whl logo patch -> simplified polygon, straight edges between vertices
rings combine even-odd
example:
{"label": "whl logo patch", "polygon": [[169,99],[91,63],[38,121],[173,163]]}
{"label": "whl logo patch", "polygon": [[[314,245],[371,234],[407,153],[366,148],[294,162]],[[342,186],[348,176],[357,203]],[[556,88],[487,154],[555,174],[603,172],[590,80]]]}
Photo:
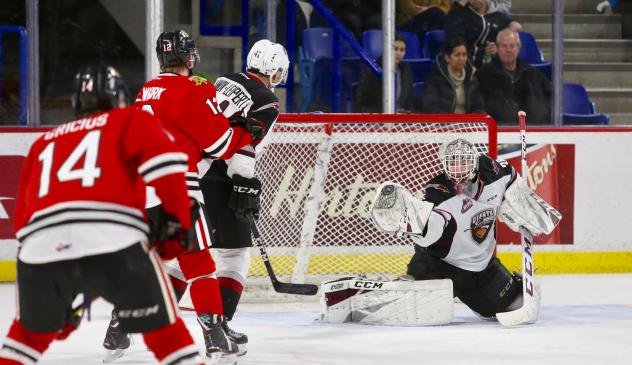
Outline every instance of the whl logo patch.
{"label": "whl logo patch", "polygon": [[463,204],[461,209],[461,213],[464,213],[468,211],[473,205],[472,200],[468,198],[467,198],[463,200]]}
{"label": "whl logo patch", "polygon": [[480,244],[486,239],[493,225],[496,218],[495,210],[490,208],[491,209],[485,209],[481,211],[472,217],[470,228],[471,233],[473,240]]}

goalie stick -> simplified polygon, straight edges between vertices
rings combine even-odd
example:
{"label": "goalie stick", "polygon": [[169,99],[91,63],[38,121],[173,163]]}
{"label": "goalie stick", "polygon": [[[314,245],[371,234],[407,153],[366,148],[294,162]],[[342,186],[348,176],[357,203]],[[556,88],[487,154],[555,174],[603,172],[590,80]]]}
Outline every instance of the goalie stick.
{"label": "goalie stick", "polygon": [[318,290],[318,286],[313,284],[309,284],[287,283],[279,281],[276,276],[271,265],[267,252],[265,244],[262,239],[257,228],[255,220],[251,213],[248,217],[254,241],[259,251],[275,291],[281,293],[301,295],[315,295]]}
{"label": "goalie stick", "polygon": [[[539,295],[536,291],[535,284],[535,272],[533,254],[533,238],[531,232],[523,227],[520,227],[521,240],[523,287],[523,306],[517,310],[495,314],[501,326],[509,327],[517,325],[533,323],[537,321],[539,313]],[[518,112],[520,129],[521,149],[521,174],[523,179],[527,180],[528,169],[526,151],[526,114],[523,110]],[[549,212],[554,209],[547,209]],[[545,207],[550,207],[547,203]],[[560,214],[556,212],[556,217]]]}

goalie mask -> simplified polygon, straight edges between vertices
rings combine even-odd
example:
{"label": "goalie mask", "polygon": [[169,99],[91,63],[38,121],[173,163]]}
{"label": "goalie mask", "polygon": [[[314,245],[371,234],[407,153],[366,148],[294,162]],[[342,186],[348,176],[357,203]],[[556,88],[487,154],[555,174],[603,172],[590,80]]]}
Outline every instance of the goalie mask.
{"label": "goalie mask", "polygon": [[184,66],[191,70],[196,66],[200,59],[194,40],[183,30],[177,30],[173,32],[165,32],[161,33],[156,42],[156,54],[162,70],[168,67],[173,67]]}
{"label": "goalie mask", "polygon": [[289,61],[286,49],[280,44],[264,39],[255,43],[250,50],[247,57],[247,70],[256,72],[269,77],[270,85],[274,87],[280,84],[285,84],[287,78],[289,66]]}
{"label": "goalie mask", "polygon": [[472,181],[476,176],[478,169],[478,154],[474,144],[463,139],[456,139],[447,143],[441,147],[440,154],[444,170],[447,176],[457,185],[461,184],[467,181]]}
{"label": "goalie mask", "polygon": [[70,100],[77,116],[100,111],[107,111],[116,108],[129,106],[128,91],[126,85],[118,71],[112,67],[106,66],[105,67],[97,68],[88,67],[76,74],[73,92]]}

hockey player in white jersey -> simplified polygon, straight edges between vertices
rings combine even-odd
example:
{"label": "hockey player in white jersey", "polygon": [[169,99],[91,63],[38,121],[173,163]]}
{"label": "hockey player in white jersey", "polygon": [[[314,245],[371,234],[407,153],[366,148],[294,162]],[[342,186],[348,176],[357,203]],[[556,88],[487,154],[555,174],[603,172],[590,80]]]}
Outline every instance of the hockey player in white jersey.
{"label": "hockey player in white jersey", "polygon": [[520,276],[509,272],[493,254],[496,243],[496,219],[500,214],[510,228],[516,231],[522,226],[530,230],[532,234],[550,233],[557,223],[537,201],[538,197],[527,187],[512,166],[501,160],[497,161],[485,155],[478,154],[474,145],[463,139],[456,139],[442,146],[440,153],[444,171],[426,183],[424,200],[418,199],[400,185],[393,183],[385,183],[379,188],[370,213],[373,222],[382,231],[402,237],[410,237],[415,244],[415,253],[408,265],[407,277],[415,280],[452,279],[454,295],[480,316],[492,318],[498,313],[514,310],[522,305],[522,285]]}
{"label": "hockey player in white jersey", "polygon": [[248,215],[259,218],[261,183],[255,175],[255,160],[265,142],[265,135],[270,130],[280,114],[280,107],[278,99],[271,89],[286,82],[289,66],[289,61],[286,50],[282,45],[265,39],[256,42],[251,48],[247,57],[247,72],[224,75],[218,78],[215,83],[219,107],[227,118],[233,118],[237,115],[251,118],[259,122],[263,131],[263,137],[240,150],[230,160],[205,160],[206,166],[200,168],[200,174],[204,176],[200,181],[200,187],[208,206],[212,207],[209,211],[209,225],[212,229],[214,239],[212,245],[213,256],[217,259],[217,273],[223,304],[225,321],[223,327],[229,338],[237,344],[240,356],[245,353],[248,340],[247,336],[230,328],[227,322],[233,318],[243,290],[250,263],[249,249],[252,245],[252,241]]}

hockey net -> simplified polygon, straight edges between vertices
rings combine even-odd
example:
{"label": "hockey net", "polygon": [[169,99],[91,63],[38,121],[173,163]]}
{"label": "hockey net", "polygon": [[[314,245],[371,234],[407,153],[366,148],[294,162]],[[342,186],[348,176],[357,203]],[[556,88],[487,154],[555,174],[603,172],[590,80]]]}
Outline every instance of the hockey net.
{"label": "hockey net", "polygon": [[[353,114],[287,114],[281,116],[269,134],[256,165],[256,173],[263,183],[261,216],[258,221],[258,227],[268,252],[273,268],[279,279],[286,282],[319,284],[326,279],[362,274],[370,278],[382,278],[391,279],[405,273],[407,264],[413,253],[413,242],[384,235],[375,228],[368,219],[368,208],[378,186],[387,180],[399,183],[413,192],[421,192],[425,183],[442,170],[438,155],[439,145],[458,137],[474,142],[480,152],[496,156],[496,126],[494,120],[485,115],[417,115]],[[301,298],[274,293],[257,248],[251,248],[252,260],[244,296],[249,301],[281,301]]]}

